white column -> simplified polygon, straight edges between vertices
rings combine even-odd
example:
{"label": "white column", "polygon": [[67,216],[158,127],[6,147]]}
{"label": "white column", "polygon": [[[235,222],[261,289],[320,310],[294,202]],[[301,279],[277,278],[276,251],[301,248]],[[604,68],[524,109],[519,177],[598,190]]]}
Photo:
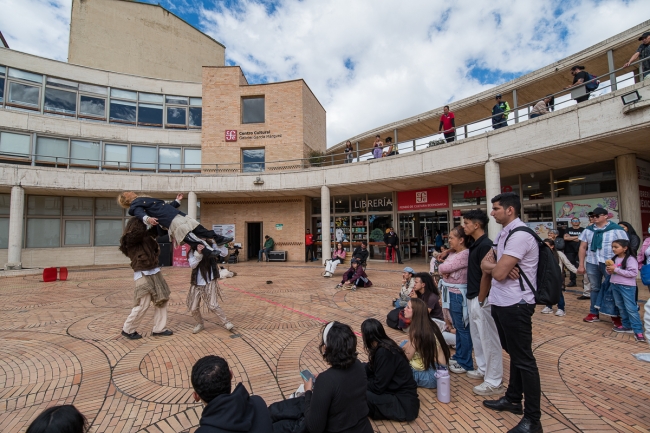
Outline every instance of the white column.
{"label": "white column", "polygon": [[195,192],[189,192],[188,195],[188,216],[196,220],[197,218],[197,196]]}
{"label": "white column", "polygon": [[631,224],[637,233],[641,234],[644,232],[641,221],[641,213],[637,164],[635,154],[626,154],[616,158],[616,172],[618,184],[619,198],[620,220],[625,221]]}
{"label": "white column", "polygon": [[[501,193],[500,176],[500,170],[499,163],[493,160],[489,160],[485,165],[486,200],[487,204],[487,213],[490,214],[491,208],[491,199],[495,196]],[[488,227],[488,236],[493,240],[502,228],[500,224],[497,223],[490,215]]]}
{"label": "white column", "polygon": [[11,191],[10,210],[9,232],[8,241],[8,262],[5,266],[5,269],[22,269],[21,260],[23,228],[24,208],[24,189],[19,186],[13,186]]}
{"label": "white column", "polygon": [[328,187],[323,185],[321,189],[321,225],[322,243],[322,263],[324,264],[326,260],[331,257],[331,245],[330,222],[330,191]]}

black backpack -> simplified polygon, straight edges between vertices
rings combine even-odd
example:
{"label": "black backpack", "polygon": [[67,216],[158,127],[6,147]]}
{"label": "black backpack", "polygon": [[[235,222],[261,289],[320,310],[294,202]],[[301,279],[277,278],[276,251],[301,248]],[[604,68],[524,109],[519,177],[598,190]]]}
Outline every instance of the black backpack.
{"label": "black backpack", "polygon": [[522,291],[525,291],[524,284],[524,280],[533,293],[537,304],[542,305],[554,305],[558,303],[560,299],[562,287],[562,274],[558,263],[550,248],[533,230],[528,227],[517,227],[510,231],[504,243],[504,248],[512,234],[519,231],[523,231],[533,236],[538,244],[539,252],[539,257],[537,269],[537,289],[535,289],[528,278],[518,265],[520,286]]}

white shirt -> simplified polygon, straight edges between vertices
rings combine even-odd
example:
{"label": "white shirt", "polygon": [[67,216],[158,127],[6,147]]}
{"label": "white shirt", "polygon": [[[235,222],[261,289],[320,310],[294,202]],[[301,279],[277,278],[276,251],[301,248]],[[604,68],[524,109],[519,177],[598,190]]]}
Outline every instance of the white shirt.
{"label": "white shirt", "polygon": [[138,280],[138,279],[142,278],[143,275],[153,275],[159,273],[161,268],[157,267],[151,270],[140,271],[134,272],[134,281]]}
{"label": "white shirt", "polygon": [[[196,251],[192,254],[188,254],[188,261],[192,269],[195,269],[199,264],[203,257],[204,256]],[[201,274],[201,272],[197,272],[196,281],[196,285],[199,286],[207,285],[208,284],[205,280]],[[210,281],[214,280],[214,275],[212,274],[212,270],[210,270]]]}
{"label": "white shirt", "polygon": [[[608,231],[603,234],[602,248],[596,251],[591,251],[591,244],[594,234],[594,232],[586,228],[579,237],[579,241],[587,243],[587,249],[586,262],[596,265],[603,263],[614,255],[611,244],[614,240],[621,239],[629,240],[626,232],[621,229],[617,229]],[[594,225],[594,230],[603,230],[613,222],[608,221],[606,225],[602,229]]]}

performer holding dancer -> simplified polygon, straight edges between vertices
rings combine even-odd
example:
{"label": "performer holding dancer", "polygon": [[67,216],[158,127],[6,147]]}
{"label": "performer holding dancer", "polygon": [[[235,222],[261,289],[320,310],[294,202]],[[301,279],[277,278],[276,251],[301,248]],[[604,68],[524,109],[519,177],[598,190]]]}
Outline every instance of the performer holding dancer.
{"label": "performer holding dancer", "polygon": [[155,304],[154,317],[153,336],[169,336],[174,333],[166,328],[167,314],[167,304],[170,294],[170,290],[160,271],[158,264],[160,249],[155,239],[156,232],[153,228],[148,230],[143,221],[138,217],[131,217],[120,240],[119,250],[131,260],[131,266],[134,272],[135,287],[134,296],[134,306],[123,327],[121,334],[131,340],[143,338],[137,329],[151,303]]}
{"label": "performer holding dancer", "polygon": [[[211,254],[202,254],[205,249],[204,245],[200,244],[188,254],[188,261],[192,269],[190,290],[187,297],[186,304],[188,309],[191,313],[197,323],[193,331],[194,334],[201,332],[204,328],[204,323],[201,311],[201,301],[203,301],[203,310],[211,312],[217,315],[226,329],[230,331],[234,327],[232,323],[228,321],[223,310],[219,305],[217,297],[221,298],[220,288],[217,281],[219,277],[219,270],[215,256]],[[217,248],[216,244],[213,244],[213,248]]]}
{"label": "performer holding dancer", "polygon": [[197,221],[177,209],[180,205],[184,194],[179,193],[174,201],[168,204],[162,200],[144,196],[139,196],[133,192],[123,192],[117,197],[118,204],[123,208],[128,209],[128,214],[140,218],[144,223],[154,226],[158,225],[169,232],[169,236],[179,245],[187,242],[194,250],[200,243],[215,256],[219,256],[220,252],[209,245],[202,238],[214,239],[218,246],[232,242],[233,238],[218,235],[212,230],[208,230]]}

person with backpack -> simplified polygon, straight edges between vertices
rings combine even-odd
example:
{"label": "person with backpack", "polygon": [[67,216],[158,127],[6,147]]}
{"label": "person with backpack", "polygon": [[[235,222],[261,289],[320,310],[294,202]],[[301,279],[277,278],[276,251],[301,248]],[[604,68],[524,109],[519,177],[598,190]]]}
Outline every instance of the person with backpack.
{"label": "person with backpack", "polygon": [[[563,252],[556,248],[557,242],[561,238],[557,238],[555,241],[549,237],[549,238],[543,240],[551,249],[555,258],[558,263],[561,270],[565,267],[574,274],[577,270],[573,264],[568,259]],[[557,311],[554,315],[561,317],[566,315],[565,308],[565,300],[562,292],[565,291],[564,278],[562,278],[562,290],[560,293],[560,299],[557,305],[558,307]],[[543,314],[553,314],[553,304],[549,304],[540,312]]]}
{"label": "person with backpack", "polygon": [[571,73],[573,77],[573,84],[564,88],[569,89],[575,87],[582,86],[585,82],[585,89],[587,93],[583,96],[579,97],[575,99],[577,103],[580,103],[588,100],[590,96],[590,93],[597,89],[600,83],[594,76],[585,71],[585,67],[576,65],[571,68]]}
{"label": "person with backpack", "polygon": [[510,110],[510,107],[507,101],[502,101],[502,94],[497,94],[495,98],[496,102],[492,110],[492,125],[494,130],[508,126],[507,122]]}
{"label": "person with backpack", "polygon": [[[511,191],[492,197],[492,217],[503,226],[494,243],[497,247],[495,255],[492,249],[481,262],[481,269],[492,276],[492,285],[488,298],[502,347],[510,355],[510,381],[505,395],[497,400],[484,400],[483,405],[491,410],[511,412],[524,415],[518,425],[508,432],[542,433],[540,401],[541,397],[540,377],[535,357],[532,350],[532,317],[535,311],[536,297],[534,290],[538,289],[538,266],[540,262],[540,247],[537,236],[530,235],[528,228],[520,218],[521,204],[519,196]],[[522,396],[525,400],[525,408],[522,408]],[[555,269],[559,275],[559,267],[554,263]],[[526,275],[524,284],[520,279]]]}

